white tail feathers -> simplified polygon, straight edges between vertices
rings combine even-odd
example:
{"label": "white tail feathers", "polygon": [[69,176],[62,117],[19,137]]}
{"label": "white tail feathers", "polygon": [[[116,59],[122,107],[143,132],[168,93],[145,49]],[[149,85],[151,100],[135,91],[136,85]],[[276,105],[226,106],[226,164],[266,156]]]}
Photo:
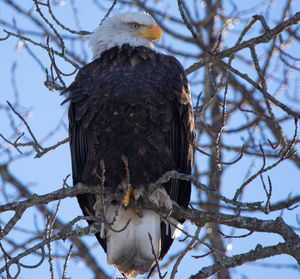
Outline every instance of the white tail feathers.
{"label": "white tail feathers", "polygon": [[[107,260],[109,264],[115,265],[117,269],[129,278],[135,277],[138,274],[143,274],[148,272],[155,264],[155,257],[159,257],[161,250],[161,222],[165,222],[166,226],[166,234],[174,238],[178,237],[181,233],[182,225],[176,219],[169,217],[166,221],[153,211],[144,208],[140,217],[135,209],[130,208],[126,208],[110,204],[105,213],[107,222],[112,223],[111,228],[106,226],[104,231],[102,226],[101,237],[106,237],[107,247]],[[153,202],[159,206],[163,206],[171,210],[172,206],[171,199],[164,188],[159,188],[154,191],[149,198]],[[151,242],[149,235],[151,235]]]}
{"label": "white tail feathers", "polygon": [[[125,209],[118,206],[110,205],[106,213],[106,218],[108,222],[112,222],[116,211],[119,207],[115,222],[112,226],[112,230],[107,229],[106,235],[107,247],[107,260],[109,264],[114,264],[120,272],[124,273],[128,277],[134,277],[138,274],[142,274],[148,272],[155,263],[152,247],[153,246],[155,254],[158,257],[160,253],[161,244],[160,229],[160,216],[149,210],[143,210],[143,216],[139,217],[133,209],[129,208]],[[150,242],[149,234],[151,235],[152,241],[152,246]],[[127,227],[125,227],[129,219],[130,221]],[[114,230],[123,230],[120,232],[115,232]]]}

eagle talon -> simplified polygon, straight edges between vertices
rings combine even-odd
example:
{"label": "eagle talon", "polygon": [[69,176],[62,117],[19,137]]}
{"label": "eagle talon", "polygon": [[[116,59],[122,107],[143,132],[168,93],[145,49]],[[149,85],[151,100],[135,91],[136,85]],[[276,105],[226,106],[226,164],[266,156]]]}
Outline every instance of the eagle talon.
{"label": "eagle talon", "polygon": [[135,200],[139,200],[138,199],[140,195],[139,194],[139,190],[138,189],[134,189],[132,192],[132,194]]}
{"label": "eagle talon", "polygon": [[143,217],[143,214],[142,209],[134,208],[136,209],[133,209],[136,215],[140,216],[138,217]]}
{"label": "eagle talon", "polygon": [[[125,208],[128,207],[130,199],[131,195],[132,196],[137,204],[139,204],[143,201],[140,198],[140,191],[137,189],[128,189],[126,193],[123,200],[123,205]],[[133,208],[133,211],[140,217],[142,217],[143,216],[141,208]]]}
{"label": "eagle talon", "polygon": [[127,191],[124,197],[123,202],[123,206],[126,207],[129,205],[130,197],[132,190],[130,189],[128,190]]}
{"label": "eagle talon", "polygon": [[130,197],[132,196],[136,202],[137,201],[138,201],[141,196],[140,193],[141,192],[137,189],[128,189],[126,193],[123,200],[123,206],[126,207],[129,205]]}

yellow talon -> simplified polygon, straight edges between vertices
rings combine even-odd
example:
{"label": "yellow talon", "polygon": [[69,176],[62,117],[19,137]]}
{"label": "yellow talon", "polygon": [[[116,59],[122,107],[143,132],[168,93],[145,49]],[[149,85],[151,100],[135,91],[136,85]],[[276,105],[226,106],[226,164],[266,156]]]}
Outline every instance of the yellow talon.
{"label": "yellow talon", "polygon": [[139,192],[139,190],[138,189],[134,189],[132,192],[133,196],[135,199],[136,200],[137,200],[137,196]]}
{"label": "yellow talon", "polygon": [[[126,193],[123,200],[123,206],[126,207],[129,205],[130,197],[131,196],[133,196],[136,201],[138,199],[138,195],[139,191],[138,189],[133,189],[135,190],[128,189]],[[139,209],[134,209],[134,211],[137,215],[138,214],[142,211]]]}
{"label": "yellow talon", "polygon": [[127,191],[123,200],[123,206],[126,207],[128,206],[130,198],[131,190],[127,190]]}

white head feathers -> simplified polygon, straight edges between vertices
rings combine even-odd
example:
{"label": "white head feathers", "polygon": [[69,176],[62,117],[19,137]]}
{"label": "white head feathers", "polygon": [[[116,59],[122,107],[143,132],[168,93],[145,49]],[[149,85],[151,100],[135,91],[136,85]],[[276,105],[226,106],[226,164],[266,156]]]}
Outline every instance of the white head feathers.
{"label": "white head feathers", "polygon": [[141,36],[132,30],[132,24],[136,23],[142,26],[147,26],[156,25],[155,20],[148,14],[136,12],[129,12],[121,14],[106,19],[94,32],[91,36],[90,41],[90,45],[92,48],[95,59],[100,57],[102,52],[106,50],[116,46],[120,46],[127,43],[132,46],[143,46],[153,48],[152,40],[143,36]]}

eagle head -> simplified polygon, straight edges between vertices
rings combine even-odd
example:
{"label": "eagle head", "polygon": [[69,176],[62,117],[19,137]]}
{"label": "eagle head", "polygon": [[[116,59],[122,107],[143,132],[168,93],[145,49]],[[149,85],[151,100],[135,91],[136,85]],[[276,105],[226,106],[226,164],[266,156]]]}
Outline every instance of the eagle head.
{"label": "eagle head", "polygon": [[119,14],[109,18],[105,19],[103,23],[97,28],[91,36],[90,40],[90,44],[94,55],[94,59],[99,58],[102,52],[116,46],[120,46],[124,44],[128,44],[132,46],[143,46],[153,48],[153,44],[152,42],[156,40],[157,42],[161,39],[162,31],[160,27],[158,27],[153,17],[148,14],[144,13],[134,12],[126,12],[128,13]]}

